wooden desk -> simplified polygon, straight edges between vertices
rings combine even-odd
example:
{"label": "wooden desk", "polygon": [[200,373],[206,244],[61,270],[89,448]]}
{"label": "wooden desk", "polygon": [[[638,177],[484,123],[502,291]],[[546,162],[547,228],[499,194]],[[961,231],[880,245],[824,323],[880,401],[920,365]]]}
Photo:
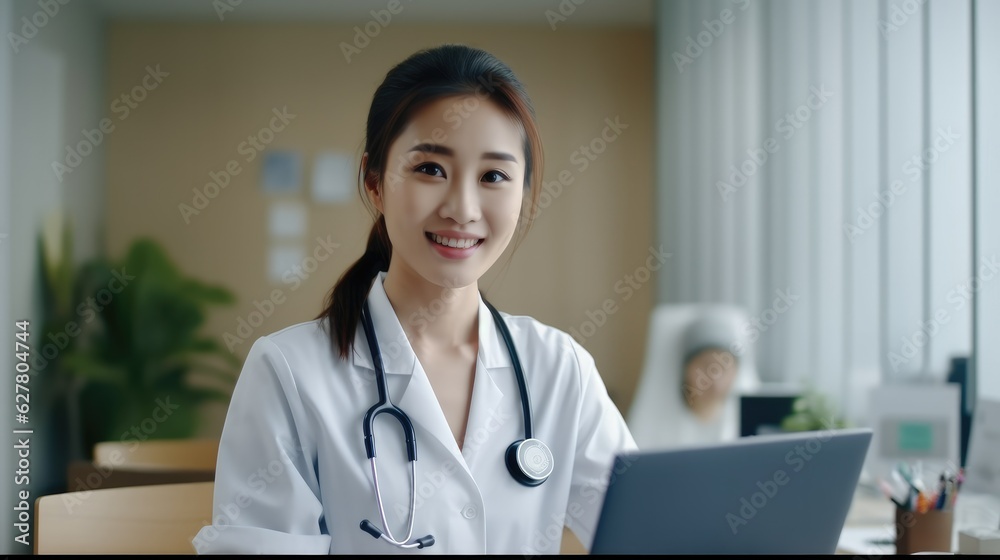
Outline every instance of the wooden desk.
{"label": "wooden desk", "polygon": [[561,545],[560,554],[586,554],[587,551],[577,538],[573,532],[567,528],[564,528],[562,543]]}
{"label": "wooden desk", "polygon": [[39,497],[35,502],[35,554],[191,554],[195,552],[191,539],[212,519],[213,482],[125,487]]}
{"label": "wooden desk", "polygon": [[67,492],[136,486],[198,482],[214,482],[215,470],[172,470],[142,469],[118,467],[113,468],[97,466],[88,461],[74,461],[67,468]]}
{"label": "wooden desk", "polygon": [[[882,543],[862,543],[858,541],[865,537],[894,540],[895,536],[895,507],[888,499],[866,488],[859,488],[853,501],[837,551],[838,554],[889,555],[895,554],[895,545]],[[997,527],[1000,523],[1000,500],[987,496],[979,496],[959,493],[954,515],[951,551],[958,551],[958,532],[963,529],[975,527]]]}
{"label": "wooden desk", "polygon": [[[884,496],[864,487],[859,487],[856,492],[846,519],[841,539],[836,550],[836,554],[862,554],[858,547],[864,547],[864,554],[880,555],[894,555],[896,546],[883,541],[893,540],[895,535],[894,518],[895,512],[894,505]],[[854,542],[869,538],[878,539],[883,542],[864,544]]]}

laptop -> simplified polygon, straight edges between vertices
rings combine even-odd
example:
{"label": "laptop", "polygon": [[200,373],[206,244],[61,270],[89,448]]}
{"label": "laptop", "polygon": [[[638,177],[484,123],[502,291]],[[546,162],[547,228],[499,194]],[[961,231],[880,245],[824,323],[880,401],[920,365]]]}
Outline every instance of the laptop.
{"label": "laptop", "polygon": [[615,458],[591,550],[591,554],[834,554],[856,488],[872,436],[871,428],[814,431],[746,437],[725,444],[620,454]]}

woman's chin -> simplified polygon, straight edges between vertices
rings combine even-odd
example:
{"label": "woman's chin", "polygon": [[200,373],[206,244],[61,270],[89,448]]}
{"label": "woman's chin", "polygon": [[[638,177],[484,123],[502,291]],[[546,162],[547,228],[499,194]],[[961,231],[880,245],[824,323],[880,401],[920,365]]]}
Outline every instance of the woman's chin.
{"label": "woman's chin", "polygon": [[685,404],[689,412],[696,418],[703,423],[710,423],[716,421],[721,413],[722,402],[692,402],[686,401]]}

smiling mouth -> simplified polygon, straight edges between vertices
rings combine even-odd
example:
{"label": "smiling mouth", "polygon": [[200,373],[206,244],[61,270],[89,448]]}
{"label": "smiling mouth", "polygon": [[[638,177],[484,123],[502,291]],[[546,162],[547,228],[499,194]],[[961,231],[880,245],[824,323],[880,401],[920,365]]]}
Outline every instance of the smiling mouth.
{"label": "smiling mouth", "polygon": [[485,239],[459,239],[443,237],[429,232],[425,232],[425,237],[436,244],[446,247],[460,249],[465,249],[474,247],[482,243]]}

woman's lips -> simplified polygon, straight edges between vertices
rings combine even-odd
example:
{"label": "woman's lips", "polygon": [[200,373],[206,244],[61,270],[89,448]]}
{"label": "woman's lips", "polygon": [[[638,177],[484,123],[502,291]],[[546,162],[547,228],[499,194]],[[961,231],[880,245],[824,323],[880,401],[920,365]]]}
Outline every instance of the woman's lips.
{"label": "woman's lips", "polygon": [[484,239],[477,240],[475,244],[467,248],[453,247],[443,245],[434,239],[434,234],[427,232],[425,236],[427,240],[440,255],[449,259],[462,259],[467,258],[473,254],[483,243]]}

